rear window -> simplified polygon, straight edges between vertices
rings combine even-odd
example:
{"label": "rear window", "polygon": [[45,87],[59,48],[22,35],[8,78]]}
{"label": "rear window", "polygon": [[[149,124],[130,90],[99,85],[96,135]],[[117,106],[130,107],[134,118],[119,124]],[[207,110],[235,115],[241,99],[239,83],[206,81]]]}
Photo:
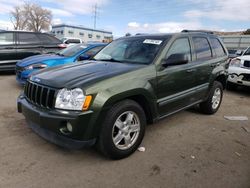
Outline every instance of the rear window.
{"label": "rear window", "polygon": [[19,44],[40,44],[41,42],[40,40],[35,33],[19,33],[18,36]]}
{"label": "rear window", "polygon": [[212,57],[212,52],[209,44],[207,38],[203,37],[193,37],[194,46],[196,54],[197,60],[206,59],[208,59]]}
{"label": "rear window", "polygon": [[225,55],[226,53],[224,49],[219,40],[215,38],[211,38],[210,41],[211,41],[211,45],[216,55],[216,56],[220,57]]}
{"label": "rear window", "polygon": [[37,36],[41,39],[42,43],[48,43],[51,44],[49,43],[55,44],[59,44],[62,42],[60,40],[54,37],[47,34],[40,34]]}
{"label": "rear window", "polygon": [[80,43],[82,42],[78,39],[69,39],[64,42],[68,44],[71,43],[77,43],[75,44]]}
{"label": "rear window", "polygon": [[13,33],[0,33],[0,45],[9,45],[14,44],[14,40],[12,39],[14,38],[13,35],[14,37]]}

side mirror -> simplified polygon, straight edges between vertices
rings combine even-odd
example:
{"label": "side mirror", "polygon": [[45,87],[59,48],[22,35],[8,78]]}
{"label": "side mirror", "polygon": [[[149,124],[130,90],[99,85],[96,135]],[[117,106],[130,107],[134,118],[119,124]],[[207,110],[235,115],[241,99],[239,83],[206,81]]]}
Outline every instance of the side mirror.
{"label": "side mirror", "polygon": [[90,59],[90,56],[86,54],[83,54],[79,56],[79,61],[87,60]]}
{"label": "side mirror", "polygon": [[243,52],[242,50],[237,50],[235,54],[239,56],[241,56]]}
{"label": "side mirror", "polygon": [[173,54],[171,55],[166,59],[161,60],[163,61],[162,66],[167,67],[169,66],[180,65],[188,63],[188,60],[189,62],[187,55],[185,54],[180,53],[176,54]]}

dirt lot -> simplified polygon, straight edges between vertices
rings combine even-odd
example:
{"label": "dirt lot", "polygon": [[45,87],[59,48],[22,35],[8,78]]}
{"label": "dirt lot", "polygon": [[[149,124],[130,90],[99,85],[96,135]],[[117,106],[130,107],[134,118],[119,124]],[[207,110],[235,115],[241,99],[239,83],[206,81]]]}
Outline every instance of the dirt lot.
{"label": "dirt lot", "polygon": [[105,158],[92,149],[77,151],[71,151],[60,148],[42,139],[35,134],[28,128],[22,115],[16,112],[16,99],[21,89],[16,83],[14,75],[0,75],[0,186],[4,188],[11,187],[120,187],[171,187],[234,188],[250,188],[250,134],[241,127],[250,128],[250,120],[246,121],[230,121],[224,119],[224,115],[245,115],[250,118],[250,91],[230,92],[226,91],[222,105],[219,111],[213,116],[209,116],[203,115],[194,110],[184,111],[163,120],[153,125],[147,127],[146,134],[143,144],[146,148],[145,152],[137,152],[129,158],[118,161],[112,161]]}

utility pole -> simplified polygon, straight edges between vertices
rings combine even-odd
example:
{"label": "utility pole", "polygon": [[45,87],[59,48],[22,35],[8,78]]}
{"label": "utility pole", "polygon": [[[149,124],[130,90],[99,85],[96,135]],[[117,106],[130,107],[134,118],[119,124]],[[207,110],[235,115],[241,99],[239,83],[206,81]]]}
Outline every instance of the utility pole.
{"label": "utility pole", "polygon": [[97,3],[96,3],[94,7],[94,12],[93,10],[94,18],[94,29],[96,29],[96,23],[98,10]]}

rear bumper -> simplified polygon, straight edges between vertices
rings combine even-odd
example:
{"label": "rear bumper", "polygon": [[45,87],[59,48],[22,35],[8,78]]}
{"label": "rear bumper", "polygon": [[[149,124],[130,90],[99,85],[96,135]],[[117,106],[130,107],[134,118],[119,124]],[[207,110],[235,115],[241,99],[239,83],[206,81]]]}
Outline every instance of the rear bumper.
{"label": "rear bumper", "polygon": [[[23,114],[25,117],[29,127],[36,133],[43,138],[57,145],[70,149],[79,149],[84,147],[88,147],[94,145],[96,140],[95,138],[89,138],[85,130],[88,124],[87,124],[91,117],[92,113],[93,112],[64,114],[64,113],[58,111],[54,111],[44,110],[37,107],[31,104],[21,95],[19,97],[17,102],[18,112]],[[61,131],[65,126],[69,121],[73,128],[72,133]]]}

